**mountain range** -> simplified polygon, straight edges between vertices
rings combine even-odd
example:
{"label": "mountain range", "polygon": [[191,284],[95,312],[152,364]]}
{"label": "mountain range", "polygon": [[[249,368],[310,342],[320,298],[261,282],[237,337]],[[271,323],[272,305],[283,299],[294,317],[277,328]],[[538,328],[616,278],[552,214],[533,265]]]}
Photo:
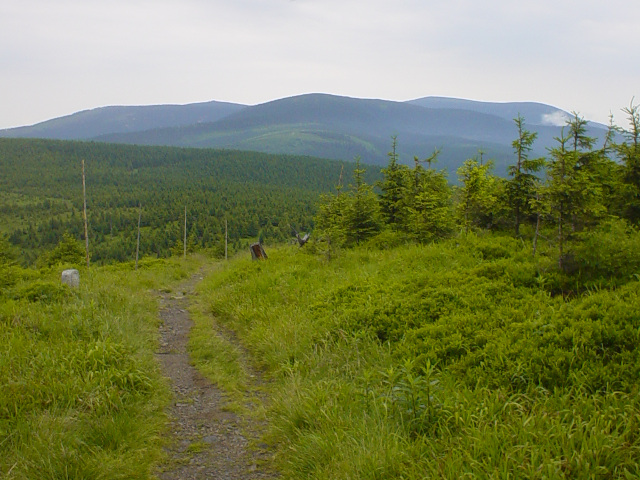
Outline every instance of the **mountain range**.
{"label": "mountain range", "polygon": [[[396,136],[401,163],[412,164],[414,157],[424,158],[439,148],[438,166],[453,172],[467,158],[477,156],[480,150],[496,163],[496,172],[502,175],[513,161],[512,142],[518,134],[513,119],[519,114],[524,117],[526,128],[538,134],[532,155],[542,156],[553,146],[570,114],[553,106],[530,102],[495,103],[440,97],[426,97],[404,102],[346,97],[326,94],[307,94],[284,98],[253,106],[215,101],[183,105],[113,106],[83,111],[29,126],[0,130],[0,137],[30,137],[132,144],[244,150],[302,155],[344,160],[350,160],[359,155],[366,164],[386,164],[392,136]],[[601,139],[607,131],[603,124],[589,123],[590,134]]]}

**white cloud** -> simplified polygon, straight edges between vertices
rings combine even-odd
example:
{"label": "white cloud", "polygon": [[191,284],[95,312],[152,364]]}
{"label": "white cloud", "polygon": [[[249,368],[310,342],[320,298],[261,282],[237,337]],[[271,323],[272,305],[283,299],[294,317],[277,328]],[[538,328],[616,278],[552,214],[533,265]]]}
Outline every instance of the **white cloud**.
{"label": "white cloud", "polygon": [[541,124],[543,125],[558,126],[562,126],[566,125],[567,120],[569,120],[569,116],[565,112],[561,111],[557,111],[549,114],[543,114],[541,120]]}

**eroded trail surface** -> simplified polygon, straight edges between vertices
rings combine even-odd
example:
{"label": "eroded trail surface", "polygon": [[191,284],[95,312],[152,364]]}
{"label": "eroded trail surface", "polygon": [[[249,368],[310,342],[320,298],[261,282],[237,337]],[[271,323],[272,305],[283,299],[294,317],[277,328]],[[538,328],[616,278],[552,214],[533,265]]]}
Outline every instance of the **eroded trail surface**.
{"label": "eroded trail surface", "polygon": [[165,376],[170,379],[174,394],[170,411],[171,421],[170,431],[172,438],[168,448],[169,460],[166,465],[162,465],[157,473],[159,478],[165,480],[220,479],[255,479],[274,478],[272,474],[261,471],[260,464],[264,454],[250,448],[247,438],[247,422],[234,413],[225,410],[224,394],[191,365],[187,347],[189,333],[192,323],[187,309],[189,298],[193,293],[194,287],[203,277],[198,273],[171,293],[163,293],[160,314],[162,321],[160,350],[158,354]]}

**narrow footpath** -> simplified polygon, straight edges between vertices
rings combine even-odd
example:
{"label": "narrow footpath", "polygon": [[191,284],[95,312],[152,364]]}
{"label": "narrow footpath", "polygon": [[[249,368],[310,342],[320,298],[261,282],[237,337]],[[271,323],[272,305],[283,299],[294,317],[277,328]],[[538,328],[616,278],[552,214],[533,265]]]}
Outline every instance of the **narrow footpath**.
{"label": "narrow footpath", "polygon": [[197,274],[170,293],[162,293],[160,316],[163,322],[160,328],[161,337],[158,355],[164,374],[170,380],[174,396],[169,413],[171,420],[170,428],[171,440],[167,448],[168,462],[160,466],[156,474],[161,480],[232,479],[257,479],[274,478],[273,474],[262,472],[260,466],[264,461],[265,454],[250,448],[246,435],[247,423],[236,414],[225,410],[225,401],[223,393],[191,365],[187,347],[192,321],[187,310],[190,295],[194,293],[194,287],[202,278],[202,274]]}

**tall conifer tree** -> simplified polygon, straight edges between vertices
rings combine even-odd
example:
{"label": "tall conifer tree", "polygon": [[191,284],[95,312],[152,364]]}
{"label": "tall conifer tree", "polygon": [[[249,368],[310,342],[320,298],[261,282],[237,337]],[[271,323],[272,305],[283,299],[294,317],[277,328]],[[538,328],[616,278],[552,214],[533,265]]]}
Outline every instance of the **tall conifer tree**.
{"label": "tall conifer tree", "polygon": [[624,141],[614,146],[616,152],[622,163],[622,181],[624,185],[623,197],[624,205],[624,209],[623,214],[628,220],[637,225],[640,223],[640,116],[639,105],[634,105],[632,100],[629,107],[622,109],[627,116],[629,125],[628,129],[619,129],[624,137]]}
{"label": "tall conifer tree", "polygon": [[516,164],[509,167],[508,172],[512,178],[507,183],[507,193],[514,221],[515,235],[519,235],[519,231],[522,220],[531,214],[531,203],[536,197],[536,173],[544,166],[544,158],[540,158],[530,159],[529,156],[534,142],[537,137],[537,133],[525,129],[524,124],[524,118],[519,114],[514,120],[518,130],[518,138],[512,142],[512,146],[516,155]]}
{"label": "tall conifer tree", "polygon": [[402,220],[401,217],[407,168],[399,163],[399,157],[397,151],[397,136],[392,136],[392,150],[388,153],[389,161],[387,167],[382,169],[383,179],[377,184],[381,191],[379,200],[381,213],[384,221],[393,228],[398,227]]}
{"label": "tall conifer tree", "polygon": [[345,216],[346,224],[345,226],[347,243],[354,244],[358,244],[380,231],[382,224],[380,217],[380,213],[378,200],[370,185],[367,184],[364,180],[365,169],[361,167],[360,157],[356,157],[356,166],[354,170],[354,182],[350,187],[350,201]]}

